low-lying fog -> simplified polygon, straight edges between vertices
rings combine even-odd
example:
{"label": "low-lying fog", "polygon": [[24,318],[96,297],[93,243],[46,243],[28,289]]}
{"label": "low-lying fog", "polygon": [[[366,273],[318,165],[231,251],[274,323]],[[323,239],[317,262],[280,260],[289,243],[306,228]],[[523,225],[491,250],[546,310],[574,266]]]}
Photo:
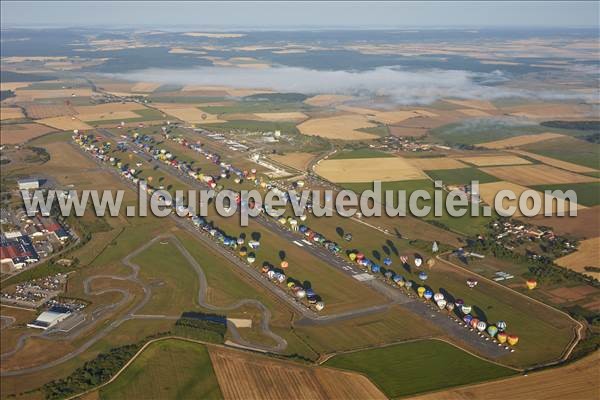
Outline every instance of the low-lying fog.
{"label": "low-lying fog", "polygon": [[367,71],[324,71],[293,67],[276,67],[260,69],[215,66],[181,70],[173,69],[149,69],[120,74],[115,74],[110,76],[129,80],[184,85],[194,84],[201,85],[221,85],[239,88],[267,88],[282,92],[296,92],[308,94],[330,93],[366,96],[381,95],[388,96],[398,104],[429,104],[441,98],[490,99],[517,97],[551,100],[588,100],[595,96],[585,94],[554,91],[536,91],[504,87],[500,85],[511,80],[503,72],[477,73],[460,70],[432,70],[410,71],[389,67],[382,67]]}

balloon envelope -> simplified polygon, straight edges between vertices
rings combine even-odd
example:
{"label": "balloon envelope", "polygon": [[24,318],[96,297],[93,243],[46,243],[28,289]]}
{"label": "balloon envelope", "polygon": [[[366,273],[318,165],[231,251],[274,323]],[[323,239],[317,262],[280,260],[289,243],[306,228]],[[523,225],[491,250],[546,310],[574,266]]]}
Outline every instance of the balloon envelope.
{"label": "balloon envelope", "polygon": [[454,307],[455,309],[455,304],[451,302],[448,302],[446,306],[446,308],[449,312],[453,311]]}
{"label": "balloon envelope", "polygon": [[424,294],[426,290],[426,288],[421,286],[417,289],[417,292],[419,296],[419,297],[423,297]]}
{"label": "balloon envelope", "polygon": [[487,329],[488,334],[493,337],[498,333],[498,328],[496,326],[492,325],[489,325]]}
{"label": "balloon envelope", "polygon": [[476,327],[479,332],[483,332],[486,328],[487,326],[486,322],[482,321],[479,321],[476,326]]}
{"label": "balloon envelope", "polygon": [[498,330],[502,331],[506,330],[507,324],[505,321],[498,321],[496,325],[498,329]]}
{"label": "balloon envelope", "polygon": [[440,300],[443,300],[444,299],[444,295],[443,294],[438,292],[439,293],[435,293],[434,298],[434,299],[436,302]]}
{"label": "balloon envelope", "polygon": [[519,340],[518,336],[514,335],[508,335],[507,342],[508,340],[509,345],[513,346],[517,344]]}
{"label": "balloon envelope", "polygon": [[465,315],[463,318],[463,320],[466,324],[470,324],[473,318],[471,315]]}
{"label": "balloon envelope", "polygon": [[497,340],[500,342],[498,343],[504,344],[507,340],[508,335],[506,334],[507,333],[501,332],[497,334]]}
{"label": "balloon envelope", "polygon": [[418,276],[420,280],[424,280],[423,281],[427,280],[428,276],[425,272],[420,272]]}
{"label": "balloon envelope", "polygon": [[537,281],[534,279],[528,279],[526,283],[527,286],[529,290],[531,290],[535,289],[537,285]]}
{"label": "balloon envelope", "polygon": [[462,305],[461,307],[461,311],[465,314],[469,314],[471,311],[472,307],[467,305]]}
{"label": "balloon envelope", "polygon": [[437,301],[437,305],[440,309],[444,309],[447,304],[446,300],[442,299],[441,299]]}
{"label": "balloon envelope", "polygon": [[428,300],[432,298],[433,294],[434,293],[430,290],[426,290],[424,294],[424,297]]}

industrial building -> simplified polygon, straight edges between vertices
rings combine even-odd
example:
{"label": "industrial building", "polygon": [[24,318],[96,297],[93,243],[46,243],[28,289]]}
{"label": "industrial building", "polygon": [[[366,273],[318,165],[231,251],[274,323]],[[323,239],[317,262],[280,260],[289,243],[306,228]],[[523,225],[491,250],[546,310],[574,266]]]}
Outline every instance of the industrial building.
{"label": "industrial building", "polygon": [[32,322],[27,324],[27,327],[41,329],[46,330],[52,327],[58,323],[62,321],[71,315],[71,311],[69,308],[57,306],[53,306],[47,311],[43,312],[38,316],[36,320]]}
{"label": "industrial building", "polygon": [[19,189],[22,190],[32,190],[37,189],[40,187],[40,183],[39,179],[35,178],[25,178],[27,179],[22,179],[17,181]]}

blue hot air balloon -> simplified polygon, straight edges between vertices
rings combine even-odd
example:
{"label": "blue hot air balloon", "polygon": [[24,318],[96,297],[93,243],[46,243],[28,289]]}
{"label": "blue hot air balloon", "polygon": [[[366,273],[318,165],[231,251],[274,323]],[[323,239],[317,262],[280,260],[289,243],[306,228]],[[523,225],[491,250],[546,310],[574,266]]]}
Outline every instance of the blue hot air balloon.
{"label": "blue hot air balloon", "polygon": [[427,280],[428,276],[425,272],[421,271],[423,272],[420,272],[418,276],[420,280],[424,281]]}
{"label": "blue hot air balloon", "polygon": [[474,318],[470,315],[468,314],[463,317],[463,321],[468,325],[472,322],[470,321]]}
{"label": "blue hot air balloon", "polygon": [[389,266],[393,263],[392,262],[391,258],[388,257],[384,259],[383,262],[385,266]]}
{"label": "blue hot air balloon", "polygon": [[433,296],[433,292],[431,290],[427,289],[424,294],[424,297],[428,300],[430,300]]}
{"label": "blue hot air balloon", "polygon": [[372,264],[371,267],[371,271],[374,273],[378,273],[380,270],[380,266],[376,264]]}

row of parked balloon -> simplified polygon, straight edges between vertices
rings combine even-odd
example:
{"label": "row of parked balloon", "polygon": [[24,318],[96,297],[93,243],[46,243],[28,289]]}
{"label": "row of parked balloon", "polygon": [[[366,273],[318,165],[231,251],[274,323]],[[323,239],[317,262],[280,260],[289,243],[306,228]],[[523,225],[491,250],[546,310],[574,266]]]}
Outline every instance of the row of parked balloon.
{"label": "row of parked balloon", "polygon": [[[355,262],[360,266],[365,268],[373,273],[377,273],[381,272],[381,266],[368,258],[362,252],[349,252],[348,257],[351,261]],[[398,285],[405,280],[400,276],[388,270],[386,272]],[[423,259],[420,255],[415,255],[414,263],[417,268],[420,268],[423,264]],[[428,275],[425,271],[421,271],[418,275],[419,280],[424,281],[428,279]],[[389,268],[392,264],[392,259],[388,257],[383,259],[383,265]],[[409,260],[408,256],[403,255],[399,257],[403,265],[407,265]],[[435,259],[428,259],[425,264],[430,268],[435,265]]]}

